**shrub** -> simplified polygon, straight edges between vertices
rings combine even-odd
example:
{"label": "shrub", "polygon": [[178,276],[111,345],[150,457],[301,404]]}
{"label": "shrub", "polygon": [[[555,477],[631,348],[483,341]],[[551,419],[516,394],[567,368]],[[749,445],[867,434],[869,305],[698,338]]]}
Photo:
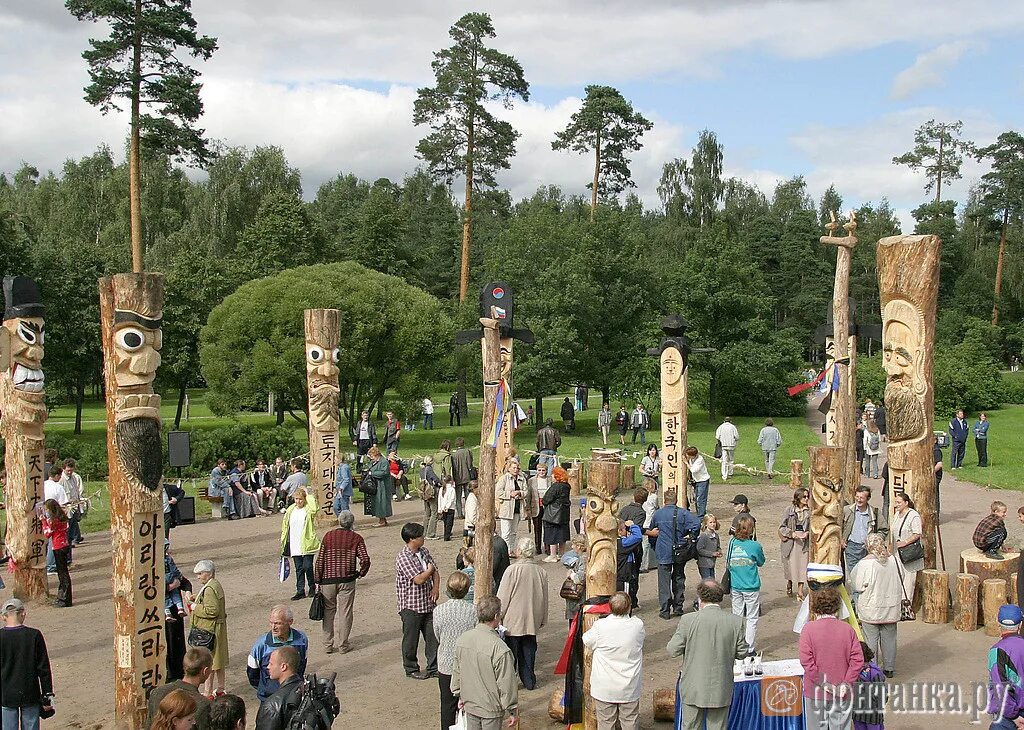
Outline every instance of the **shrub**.
{"label": "shrub", "polygon": [[239,423],[216,428],[192,431],[191,450],[192,474],[202,474],[212,469],[219,457],[230,460],[243,459],[252,466],[259,457],[271,462],[276,457],[288,458],[305,452],[309,446],[304,442],[300,442],[291,428],[282,426],[266,427]]}
{"label": "shrub", "polygon": [[1002,402],[1010,404],[1024,404],[1024,377],[1020,377],[1015,375],[1008,375],[1004,374],[1000,378],[1002,389]]}

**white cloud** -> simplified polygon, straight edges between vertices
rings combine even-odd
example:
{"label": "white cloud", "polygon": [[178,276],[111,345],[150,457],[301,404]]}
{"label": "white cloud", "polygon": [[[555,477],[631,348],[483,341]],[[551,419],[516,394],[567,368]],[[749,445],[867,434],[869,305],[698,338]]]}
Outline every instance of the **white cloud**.
{"label": "white cloud", "polygon": [[904,100],[921,90],[942,85],[944,80],[944,74],[953,67],[966,52],[975,48],[976,44],[965,41],[956,41],[943,44],[929,51],[919,54],[912,65],[899,73],[894,79],[890,92],[890,97],[897,100]]}

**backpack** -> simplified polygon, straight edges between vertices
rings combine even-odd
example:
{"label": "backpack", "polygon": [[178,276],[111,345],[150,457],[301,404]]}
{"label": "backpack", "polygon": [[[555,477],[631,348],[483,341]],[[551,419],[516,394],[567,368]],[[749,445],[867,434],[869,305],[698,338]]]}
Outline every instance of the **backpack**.
{"label": "backpack", "polygon": [[435,486],[427,477],[427,471],[425,466],[420,473],[420,478],[419,493],[422,500],[429,501],[433,499],[436,495],[436,490]]}
{"label": "backpack", "polygon": [[880,445],[880,436],[878,432],[869,432],[869,438],[868,440],[870,450],[877,450]]}

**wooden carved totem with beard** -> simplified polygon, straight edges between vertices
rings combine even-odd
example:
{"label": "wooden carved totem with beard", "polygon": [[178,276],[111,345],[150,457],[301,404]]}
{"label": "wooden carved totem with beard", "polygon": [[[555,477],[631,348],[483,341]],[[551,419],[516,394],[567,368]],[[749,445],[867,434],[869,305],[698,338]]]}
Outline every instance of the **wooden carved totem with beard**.
{"label": "wooden carved totem with beard", "polygon": [[34,281],[25,277],[4,277],[3,286],[5,306],[0,338],[0,432],[5,444],[5,464],[7,475],[5,490],[7,524],[6,545],[13,564],[13,589],[15,597],[27,600],[45,598],[48,592],[45,572],[46,541],[37,509],[44,497],[45,466],[43,428],[47,415],[44,399],[44,376],[41,367],[44,351],[44,311],[39,291]]}
{"label": "wooden carved totem with beard", "polygon": [[308,309],[304,311],[305,349],[309,413],[310,481],[318,509],[317,518],[321,523],[329,521],[334,498],[335,481],[338,458],[339,434],[339,371],[338,367],[340,334],[339,329],[340,315],[338,309]]}
{"label": "wooden carved totem with beard", "polygon": [[934,437],[932,427],[934,416],[933,370],[935,326],[941,245],[939,237],[931,235],[890,236],[879,241],[876,254],[882,315],[883,365],[886,375],[884,402],[887,412],[889,487],[893,492],[904,492],[910,495],[922,517],[926,568],[934,568],[936,559],[935,525],[937,500],[933,456]]}
{"label": "wooden carved totem with beard", "polygon": [[113,551],[113,581],[115,628],[115,714],[118,721],[134,728],[141,727],[145,719],[147,690],[164,683],[163,609],[164,585],[162,487],[163,458],[160,427],[160,396],[153,392],[153,383],[161,358],[164,277],[158,273],[117,274],[99,281],[101,326],[107,410],[107,439]]}

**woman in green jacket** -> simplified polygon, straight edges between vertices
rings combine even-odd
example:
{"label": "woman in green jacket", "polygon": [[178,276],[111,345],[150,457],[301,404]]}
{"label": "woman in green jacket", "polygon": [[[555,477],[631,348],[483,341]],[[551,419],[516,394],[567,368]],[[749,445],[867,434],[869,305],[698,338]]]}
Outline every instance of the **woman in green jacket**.
{"label": "woman in green jacket", "polygon": [[393,480],[388,461],[377,446],[372,446],[366,454],[371,461],[366,477],[376,488],[374,494],[365,494],[364,503],[364,514],[378,517],[378,528],[387,526],[387,517],[392,516],[392,495],[394,491]]}
{"label": "woman in green jacket", "polygon": [[296,582],[296,592],[290,600],[299,600],[307,596],[306,586],[308,583],[308,595],[312,596],[314,592],[314,584],[313,567],[315,555],[320,545],[320,541],[315,532],[315,519],[316,509],[314,504],[308,502],[306,490],[298,487],[293,494],[294,503],[288,507],[283,517],[281,537],[281,556],[289,556],[293,559]]}
{"label": "woman in green jacket", "polygon": [[191,626],[208,631],[214,634],[212,673],[200,691],[207,696],[213,696],[215,683],[217,696],[225,694],[225,670],[228,664],[229,655],[226,604],[223,588],[215,576],[215,566],[212,560],[201,560],[194,566],[194,573],[202,587],[197,594],[192,607]]}

